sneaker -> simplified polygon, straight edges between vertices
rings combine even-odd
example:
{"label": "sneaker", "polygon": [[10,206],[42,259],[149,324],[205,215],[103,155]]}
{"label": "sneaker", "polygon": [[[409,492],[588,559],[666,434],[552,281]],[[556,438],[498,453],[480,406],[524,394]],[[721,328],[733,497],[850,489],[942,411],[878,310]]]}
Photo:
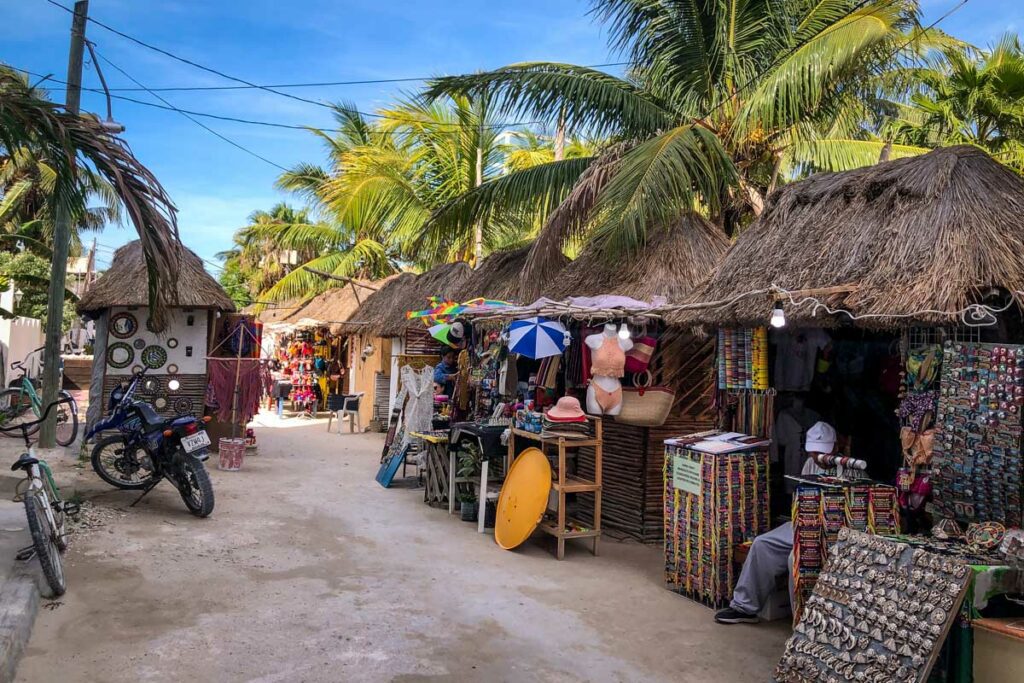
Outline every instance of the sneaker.
{"label": "sneaker", "polygon": [[724,624],[753,623],[759,623],[759,618],[755,615],[742,612],[729,607],[721,610],[716,613],[714,618],[717,623]]}

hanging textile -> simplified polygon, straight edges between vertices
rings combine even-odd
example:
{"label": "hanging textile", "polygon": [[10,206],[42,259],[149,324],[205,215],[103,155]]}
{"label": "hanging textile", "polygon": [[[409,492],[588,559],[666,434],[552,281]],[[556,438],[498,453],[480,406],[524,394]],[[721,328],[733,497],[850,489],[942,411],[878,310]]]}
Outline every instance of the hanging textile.
{"label": "hanging textile", "polygon": [[408,396],[408,402],[405,407],[404,418],[404,425],[403,448],[413,442],[414,437],[410,436],[410,432],[418,432],[423,433],[432,431],[433,405],[433,378],[434,370],[433,366],[426,365],[418,371],[410,365],[405,365],[400,370],[400,374],[403,390]]}
{"label": "hanging textile", "polygon": [[218,405],[216,416],[220,421],[229,422],[232,416],[237,375],[238,398],[236,409],[236,420],[238,424],[247,424],[259,410],[263,395],[270,393],[273,383],[268,366],[258,359],[209,358],[208,362],[209,372],[209,384]]}

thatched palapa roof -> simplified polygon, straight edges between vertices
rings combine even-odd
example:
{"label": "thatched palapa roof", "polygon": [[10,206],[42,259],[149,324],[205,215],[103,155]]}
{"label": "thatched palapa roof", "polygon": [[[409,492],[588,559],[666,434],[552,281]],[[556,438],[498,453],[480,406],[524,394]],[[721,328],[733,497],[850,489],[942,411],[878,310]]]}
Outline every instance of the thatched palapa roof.
{"label": "thatched palapa roof", "polygon": [[380,289],[399,276],[395,275],[376,281],[359,281],[330,289],[316,296],[304,305],[290,311],[281,320],[286,323],[299,323],[303,321],[315,321],[330,328],[336,334],[346,327],[348,321],[359,322],[352,317],[358,308]]}
{"label": "thatched palapa roof", "polygon": [[[110,268],[89,289],[78,302],[77,309],[80,314],[95,313],[114,306],[148,306],[148,274],[140,240],[135,240],[121,247],[116,251]],[[206,272],[202,260],[193,252],[177,242],[179,250],[179,270],[177,282],[172,283],[175,289],[167,298],[170,305],[187,308],[205,308],[229,311],[234,311],[235,307],[232,300],[218,282]]]}
{"label": "thatched palapa roof", "polygon": [[551,281],[540,285],[534,293],[558,300],[573,296],[596,296],[606,294],[625,296],[648,302],[654,297],[664,297],[668,303],[679,303],[692,289],[695,283],[704,280],[721,259],[729,246],[729,240],[721,231],[699,216],[692,214],[672,225],[651,231],[643,248],[632,256],[609,258],[596,243],[589,246]]}
{"label": "thatched palapa roof", "polygon": [[264,324],[283,322],[286,319],[296,311],[304,307],[306,302],[300,298],[291,298],[279,302],[269,303],[254,303],[245,307],[242,312],[251,315],[255,315],[258,320]]}
{"label": "thatched palapa roof", "polygon": [[[691,295],[692,301],[724,301],[741,293],[777,286],[789,291],[803,290],[834,308],[840,307],[859,315],[881,316],[856,321],[862,326],[948,325],[960,323],[958,311],[979,301],[992,287],[1011,293],[1020,304],[1019,290],[1024,290],[1024,180],[977,148],[958,146],[841,173],[820,174],[783,187],[768,198],[763,214],[741,234],[707,282]],[[725,307],[686,311],[670,317],[670,321],[728,327],[766,324],[774,301],[773,295],[751,296]],[[799,325],[832,326],[849,319],[845,316],[833,316],[820,310],[815,317],[810,304],[797,307],[785,301],[786,321]]]}
{"label": "thatched palapa roof", "polygon": [[[484,259],[479,268],[473,270],[461,285],[459,294],[454,298],[460,302],[480,297],[518,303],[524,303],[529,295],[524,292],[523,271],[532,248],[532,244],[526,246],[492,253]],[[570,261],[559,253],[555,260],[562,268]]]}
{"label": "thatched palapa roof", "polygon": [[430,296],[455,299],[460,292],[464,281],[471,273],[470,267],[463,262],[440,265],[422,274],[403,273],[395,277],[378,291],[367,298],[351,316],[351,320],[363,323],[361,331],[376,336],[399,336],[412,324],[422,327],[422,322],[406,319],[406,311],[426,307]]}

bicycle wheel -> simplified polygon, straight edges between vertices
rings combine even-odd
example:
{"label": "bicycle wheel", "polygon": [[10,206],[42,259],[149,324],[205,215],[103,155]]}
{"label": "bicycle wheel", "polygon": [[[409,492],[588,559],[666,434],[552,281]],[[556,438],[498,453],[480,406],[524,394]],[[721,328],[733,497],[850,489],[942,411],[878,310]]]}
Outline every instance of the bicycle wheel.
{"label": "bicycle wheel", "polygon": [[53,538],[59,550],[63,552],[68,549],[68,541],[66,527],[66,516],[63,503],[56,488],[56,484],[52,479],[52,474],[45,462],[41,462],[40,468],[45,469],[43,483],[49,499],[55,524]]}
{"label": "bicycle wheel", "polygon": [[133,490],[145,489],[151,482],[153,478],[152,462],[149,455],[139,447],[130,447],[123,436],[116,435],[99,440],[94,447],[91,458],[92,465],[97,474],[107,483],[120,489]]}
{"label": "bicycle wheel", "polygon": [[[10,388],[0,392],[0,426],[6,427],[15,427],[23,423],[33,421],[37,419],[31,400],[28,394],[17,388]],[[38,431],[40,425],[33,425],[27,429],[28,434],[33,434]],[[20,433],[9,433],[8,436],[20,436]]]}
{"label": "bicycle wheel", "polygon": [[33,541],[34,548],[47,582],[55,597],[63,595],[66,589],[66,583],[60,550],[55,540],[56,531],[52,528],[46,513],[46,503],[36,492],[30,491],[25,496],[24,501],[29,528]]}
{"label": "bicycle wheel", "polygon": [[73,408],[73,404],[66,401],[72,398],[67,391],[61,391],[58,398],[66,400],[55,407],[56,415],[56,443],[62,446],[69,446],[76,440],[78,432],[78,417],[77,413]]}

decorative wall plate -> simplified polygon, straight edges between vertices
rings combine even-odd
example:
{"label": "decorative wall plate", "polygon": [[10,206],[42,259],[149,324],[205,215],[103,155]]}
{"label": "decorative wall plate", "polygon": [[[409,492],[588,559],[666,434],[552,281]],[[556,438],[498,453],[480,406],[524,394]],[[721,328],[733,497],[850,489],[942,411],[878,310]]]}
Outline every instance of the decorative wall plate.
{"label": "decorative wall plate", "polygon": [[166,342],[166,346],[169,348],[174,349],[172,348],[177,348],[179,341],[175,338],[169,338]]}
{"label": "decorative wall plate", "polygon": [[136,364],[137,365],[133,365],[131,369],[131,373],[134,375],[141,373],[144,370],[143,366]]}
{"label": "decorative wall plate", "polygon": [[142,351],[140,359],[145,366],[150,369],[157,369],[163,366],[167,361],[168,355],[166,349],[160,346],[154,345],[149,345]]}
{"label": "decorative wall plate", "polygon": [[167,408],[168,404],[167,396],[160,395],[155,398],[153,402],[155,408],[159,410],[163,410]]}
{"label": "decorative wall plate", "polygon": [[171,364],[167,366],[167,370],[168,374],[172,375],[176,375],[178,373],[179,369],[177,365],[172,363],[173,364]]}
{"label": "decorative wall plate", "polygon": [[106,356],[108,365],[113,368],[118,369],[126,368],[131,364],[135,357],[135,352],[129,344],[122,342],[114,342],[108,346]]}
{"label": "decorative wall plate", "polygon": [[183,415],[191,413],[193,409],[193,402],[190,398],[184,397],[179,397],[174,402],[174,410],[179,415]]}
{"label": "decorative wall plate", "polygon": [[138,320],[132,313],[127,312],[123,312],[115,315],[111,318],[109,326],[110,334],[120,339],[125,339],[131,337],[138,331],[139,327]]}
{"label": "decorative wall plate", "polygon": [[140,338],[136,338],[132,343],[133,347],[137,350],[142,350],[145,348],[146,344],[145,340]]}

